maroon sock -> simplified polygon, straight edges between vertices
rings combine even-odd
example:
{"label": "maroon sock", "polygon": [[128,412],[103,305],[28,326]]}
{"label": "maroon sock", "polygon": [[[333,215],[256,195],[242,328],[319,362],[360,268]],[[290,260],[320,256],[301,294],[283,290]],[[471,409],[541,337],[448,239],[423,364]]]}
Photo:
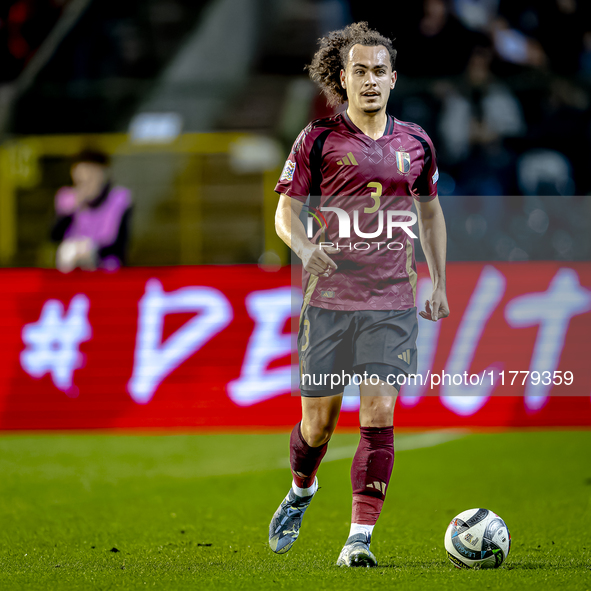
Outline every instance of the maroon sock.
{"label": "maroon sock", "polygon": [[309,488],[314,482],[315,476],[321,462],[327,450],[328,442],[318,447],[310,447],[303,438],[301,431],[301,422],[296,425],[292,431],[290,439],[290,463],[294,481],[299,488]]}
{"label": "maroon sock", "polygon": [[381,511],[392,471],[394,460],[394,450],[393,427],[376,428],[372,427],[360,427],[361,439],[352,463],[351,472],[351,478],[353,493],[352,523],[375,525]]}

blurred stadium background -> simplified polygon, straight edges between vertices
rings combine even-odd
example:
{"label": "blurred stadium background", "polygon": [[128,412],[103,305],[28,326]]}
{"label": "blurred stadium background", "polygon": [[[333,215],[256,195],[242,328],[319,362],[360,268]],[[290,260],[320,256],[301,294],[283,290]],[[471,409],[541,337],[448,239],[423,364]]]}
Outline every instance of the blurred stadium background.
{"label": "blurred stadium background", "polygon": [[[162,361],[160,386],[183,383],[189,390],[177,408],[191,401],[196,384],[203,385],[204,406],[283,398],[288,390],[289,344],[276,334],[289,313],[288,249],[276,235],[273,222],[277,199],[274,187],[293,140],[309,120],[332,112],[304,71],[322,34],[361,19],[397,40],[399,81],[388,106],[396,117],[421,124],[435,141],[440,171],[439,190],[449,229],[450,297],[459,311],[438,332],[423,324],[423,371],[453,366],[453,343],[473,349],[460,366],[479,372],[506,357],[505,369],[533,369],[542,362],[540,348],[555,343],[543,363],[551,371],[586,365],[580,349],[572,358],[561,355],[581,341],[588,322],[588,289],[575,286],[585,285],[591,253],[591,13],[588,4],[574,0],[431,0],[367,4],[356,0],[249,0],[117,2],[113,0],[20,0],[3,4],[0,26],[2,57],[0,65],[0,262],[3,266],[11,348],[4,362],[4,400],[13,400],[15,391],[29,391],[33,397],[22,401],[33,415],[40,411],[34,401],[50,395],[62,425],[83,426],[77,410],[103,391],[118,409],[130,400],[131,376],[157,359],[138,353],[146,347],[155,355],[175,349],[175,361]],[[50,240],[56,190],[70,184],[71,159],[86,147],[110,154],[114,182],[131,190],[133,202],[127,265],[117,273],[75,272],[67,276],[54,271],[57,245]],[[74,343],[69,364],[57,360],[64,343],[49,340],[55,359],[43,362],[25,336],[54,304],[66,320],[71,300],[80,292],[84,298],[89,334]],[[197,311],[207,311],[199,301],[177,308],[171,291],[194,285],[214,287],[228,314],[209,333],[197,325],[194,343],[164,342]],[[141,303],[150,301],[146,282],[152,277],[165,287],[159,311],[162,333],[147,343]],[[535,292],[547,294],[546,309],[511,320],[502,305]],[[569,290],[572,305],[555,327],[533,328]],[[478,317],[468,315],[468,304],[490,289],[490,310]],[[113,359],[106,326],[119,326],[127,343]],[[568,391],[551,391],[590,396],[591,378],[583,372]],[[273,400],[268,407],[257,407],[261,425],[274,424]],[[27,426],[25,408],[14,424],[6,402],[4,425]],[[209,424],[207,413],[172,424]],[[59,392],[71,388],[87,393],[74,402]],[[482,322],[472,342],[460,328]],[[278,312],[258,312],[258,296]],[[238,265],[225,277],[217,265]],[[524,386],[519,392],[502,389],[502,394],[534,394]],[[423,279],[419,298],[428,297],[428,286]],[[425,260],[417,241],[417,258]],[[110,377],[100,374],[110,364]]]}
{"label": "blurred stadium background", "polygon": [[[574,386],[534,387],[518,381],[513,388],[484,390],[458,404],[460,389],[408,390],[396,411],[398,428],[587,427],[591,426],[591,368],[588,363],[591,319],[591,4],[582,0],[183,0],[17,0],[0,4],[0,264],[2,345],[0,403],[3,542],[6,580],[57,586],[55,566],[85,564],[93,575],[68,578],[66,588],[87,588],[93,581],[115,586],[108,560],[52,550],[54,535],[66,548],[125,545],[157,562],[154,546],[189,571],[197,558],[190,552],[181,561],[166,533],[172,515],[183,515],[182,534],[192,534],[214,565],[237,560],[226,541],[237,530],[237,544],[250,558],[232,568],[255,572],[264,547],[266,521],[289,479],[279,435],[195,435],[158,442],[137,436],[115,441],[107,436],[7,435],[12,430],[149,429],[284,431],[298,419],[299,400],[290,396],[292,295],[287,249],[274,232],[275,185],[293,140],[310,120],[331,113],[304,71],[321,35],[360,19],[397,40],[399,78],[388,109],[395,117],[420,124],[432,136],[439,158],[439,191],[448,226],[449,293],[452,315],[439,329],[422,324],[423,369],[479,372],[538,369],[575,372]],[[473,435],[435,451],[416,451],[416,481],[399,501],[434,507],[419,526],[442,522],[418,544],[438,547],[449,518],[473,502],[465,487],[458,507],[444,488],[446,454],[467,454],[467,465],[480,465],[482,449],[498,449],[503,460],[489,472],[490,488],[477,499],[529,534],[540,532],[538,511],[562,517],[556,536],[576,541],[587,534],[589,513],[570,512],[570,493],[584,506],[583,476],[590,447],[588,434],[517,434]],[[134,206],[127,266],[115,272],[55,271],[56,246],[50,239],[56,190],[70,183],[71,158],[89,146],[111,155],[114,181],[131,189]],[[258,490],[252,474],[275,469],[269,498],[258,498],[242,530],[235,523],[243,497]],[[572,551],[583,566],[590,558],[569,545],[553,564],[563,577],[546,583],[577,588],[579,571],[560,571]],[[222,502],[220,520],[186,500],[200,482],[209,503]],[[294,557],[293,568],[312,575],[325,569],[305,554]],[[356,401],[347,400],[340,425],[352,429],[357,424]],[[347,467],[340,460],[325,475],[345,490]],[[335,440],[344,457],[352,457],[356,436],[345,433]],[[429,294],[426,266],[420,266],[419,299]],[[554,484],[548,485],[537,449],[545,450]],[[539,556],[532,550],[515,563],[532,570]],[[502,588],[523,588],[533,582],[514,575]],[[165,563],[149,576],[170,584]],[[33,566],[26,557],[33,542],[41,550]],[[506,495],[507,473],[522,493]],[[229,576],[222,566],[211,582],[223,585]],[[421,485],[421,467],[440,478]],[[127,576],[142,581],[141,560]],[[128,515],[132,492],[143,499]],[[217,485],[234,492],[216,500]],[[81,496],[73,505],[66,487]],[[440,490],[436,502],[425,491]],[[114,517],[110,506],[123,502]],[[170,588],[184,588],[181,577]]]}
{"label": "blurred stadium background", "polygon": [[[286,250],[272,232],[275,178],[295,137],[310,119],[328,114],[324,101],[304,72],[321,34],[360,19],[397,39],[399,82],[391,98],[390,113],[423,126],[433,138],[440,164],[439,190],[450,221],[450,260],[585,260],[589,258],[589,209],[591,146],[591,20],[587,3],[575,0],[437,0],[370,4],[353,0],[221,0],[217,1],[151,0],[132,2],[77,0],[21,0],[3,3],[0,16],[0,124],[2,175],[0,179],[0,264],[7,266],[53,266],[54,249],[48,238],[56,189],[69,182],[69,157],[90,144],[113,154],[115,179],[132,190],[135,204],[129,265],[216,263],[256,263],[264,252],[272,249],[286,262]],[[568,196],[568,201],[543,200],[537,196]]]}

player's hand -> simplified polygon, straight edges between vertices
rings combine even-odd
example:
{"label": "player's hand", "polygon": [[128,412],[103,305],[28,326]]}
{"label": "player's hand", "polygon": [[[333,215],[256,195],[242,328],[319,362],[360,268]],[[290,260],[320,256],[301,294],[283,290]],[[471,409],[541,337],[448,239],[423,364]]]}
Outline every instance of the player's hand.
{"label": "player's hand", "polygon": [[426,300],[425,305],[425,311],[420,311],[419,313],[422,318],[436,322],[438,320],[448,317],[450,313],[445,290],[439,289],[433,290],[431,301]]}
{"label": "player's hand", "polygon": [[318,245],[310,244],[310,247],[306,249],[302,255],[302,262],[305,270],[314,276],[328,277],[337,270],[337,266],[334,262],[328,255],[340,252],[339,249],[332,247],[321,247]]}

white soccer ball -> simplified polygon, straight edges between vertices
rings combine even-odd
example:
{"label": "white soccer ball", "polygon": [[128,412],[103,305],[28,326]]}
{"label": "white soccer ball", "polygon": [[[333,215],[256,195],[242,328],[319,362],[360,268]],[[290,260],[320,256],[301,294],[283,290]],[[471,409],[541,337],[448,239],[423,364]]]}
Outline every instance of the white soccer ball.
{"label": "white soccer ball", "polygon": [[444,537],[445,548],[451,562],[458,568],[497,568],[503,564],[509,554],[511,543],[511,537],[505,522],[496,514],[486,509],[478,508],[464,511],[455,517],[450,523]]}

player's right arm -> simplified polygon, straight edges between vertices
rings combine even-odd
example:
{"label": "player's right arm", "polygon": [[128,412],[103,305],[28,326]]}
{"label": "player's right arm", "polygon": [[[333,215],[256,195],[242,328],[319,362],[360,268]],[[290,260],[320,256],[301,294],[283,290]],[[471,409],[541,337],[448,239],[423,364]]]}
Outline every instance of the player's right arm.
{"label": "player's right arm", "polygon": [[313,275],[327,277],[336,270],[337,266],[327,253],[337,253],[338,249],[327,247],[321,247],[311,242],[307,237],[304,226],[299,218],[303,205],[301,201],[289,197],[281,193],[275,217],[275,227],[278,235],[293,251],[301,259],[305,270]]}

